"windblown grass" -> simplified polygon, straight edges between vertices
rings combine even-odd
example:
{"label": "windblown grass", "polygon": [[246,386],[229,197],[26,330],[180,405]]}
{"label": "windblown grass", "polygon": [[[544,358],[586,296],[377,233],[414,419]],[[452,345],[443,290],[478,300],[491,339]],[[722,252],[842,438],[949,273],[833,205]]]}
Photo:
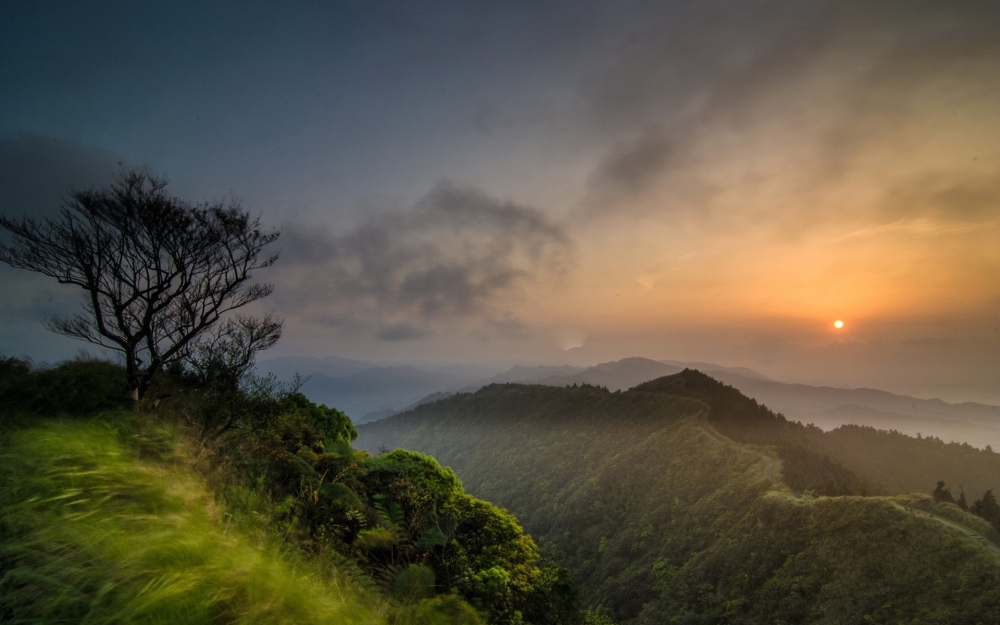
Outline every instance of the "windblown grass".
{"label": "windblown grass", "polygon": [[[239,530],[225,526],[203,482],[181,464],[169,462],[169,435],[136,437],[141,429],[124,427],[129,418],[45,423],[37,427],[7,432],[0,453],[0,622],[23,623],[371,623],[383,621],[384,608],[346,579],[314,572],[308,562],[294,562],[271,548],[253,545]],[[159,448],[152,459],[141,451]]]}

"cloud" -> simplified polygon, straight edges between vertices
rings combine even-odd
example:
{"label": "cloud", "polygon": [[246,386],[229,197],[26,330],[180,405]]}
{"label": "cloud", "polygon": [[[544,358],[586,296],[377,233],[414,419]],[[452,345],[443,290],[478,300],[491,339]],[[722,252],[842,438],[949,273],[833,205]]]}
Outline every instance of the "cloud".
{"label": "cloud", "polygon": [[289,311],[304,303],[326,309],[326,313],[363,319],[383,327],[376,335],[385,341],[418,338],[428,324],[441,319],[466,317],[483,313],[502,295],[509,296],[523,285],[556,279],[567,270],[573,248],[565,231],[534,208],[496,199],[476,189],[442,181],[407,211],[379,213],[347,233],[335,235],[321,229],[292,225],[286,228],[282,238],[281,283],[275,295]]}
{"label": "cloud", "polygon": [[604,195],[633,197],[646,189],[652,181],[665,170],[674,151],[674,145],[660,128],[654,128],[645,132],[637,139],[632,142],[623,142],[616,145],[591,176],[590,186]]}
{"label": "cloud", "polygon": [[[653,203],[656,212],[666,205],[671,212],[687,207],[703,211],[718,185],[705,174],[734,155],[721,152],[773,116],[785,113],[796,95],[774,108],[765,101],[776,92],[787,93],[790,86],[806,78],[829,46],[836,28],[824,3],[806,3],[733,6],[729,3],[709,3],[663,4],[644,12],[643,24],[631,33],[633,40],[597,77],[590,77],[586,90],[594,123],[625,139],[616,139],[588,178],[587,211],[649,212],[652,208],[642,200],[644,194],[668,195],[671,201]],[[779,142],[783,138],[771,136],[767,140]],[[712,154],[703,153],[709,143]]]}
{"label": "cloud", "polygon": [[589,96],[591,112],[596,123],[609,128],[632,128],[713,109],[736,98],[767,89],[776,78],[809,64],[828,37],[824,32],[832,29],[826,2],[774,2],[763,5],[710,2],[661,3],[644,6],[617,54],[594,76],[589,76],[584,91]]}
{"label": "cloud", "polygon": [[25,135],[14,138],[0,139],[0,213],[12,216],[29,215],[37,217],[51,216],[57,213],[69,190],[104,186],[110,182],[122,159],[109,151],[61,139]]}
{"label": "cloud", "polygon": [[[589,177],[584,212],[647,217],[686,214],[742,219],[756,200],[770,203],[767,226],[803,228],[834,216],[817,208],[828,189],[871,169],[873,153],[895,151],[896,164],[885,158],[875,166],[887,169],[911,158],[913,145],[933,141],[939,104],[997,100],[1000,84],[993,69],[1000,60],[1000,16],[989,2],[824,2],[756,3],[737,6],[725,2],[665,3],[642,11],[642,25],[633,27],[617,54],[586,79],[584,89],[593,125],[611,140]],[[975,197],[956,196],[956,206],[967,199],[980,206],[982,194],[956,180],[939,186],[968,189]],[[980,110],[974,114],[989,125],[993,112]]]}
{"label": "cloud", "polygon": [[403,341],[421,338],[429,334],[426,330],[404,323],[399,323],[381,329],[376,333],[376,337],[380,340],[387,341]]}
{"label": "cloud", "polygon": [[494,336],[506,339],[510,339],[521,340],[530,338],[535,335],[535,328],[521,319],[511,312],[507,311],[501,317],[487,319],[484,324],[484,328],[489,336]]}
{"label": "cloud", "polygon": [[905,179],[888,188],[882,206],[884,217],[890,220],[924,217],[931,217],[950,222],[975,222],[985,220],[1000,220],[1000,174],[993,172],[974,172],[964,168],[952,170],[935,170]]}

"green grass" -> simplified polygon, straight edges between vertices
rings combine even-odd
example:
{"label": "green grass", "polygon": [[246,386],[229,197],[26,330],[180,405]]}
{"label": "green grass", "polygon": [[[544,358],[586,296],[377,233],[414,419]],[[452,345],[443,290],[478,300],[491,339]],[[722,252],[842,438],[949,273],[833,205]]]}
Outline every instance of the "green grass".
{"label": "green grass", "polygon": [[167,425],[136,425],[136,417],[120,416],[114,419],[50,422],[32,428],[6,432],[0,454],[0,621],[17,623],[373,623],[385,621],[385,607],[344,577],[318,572],[308,562],[252,542],[236,528],[226,525],[226,517],[215,505],[203,481],[170,451],[177,446]]}

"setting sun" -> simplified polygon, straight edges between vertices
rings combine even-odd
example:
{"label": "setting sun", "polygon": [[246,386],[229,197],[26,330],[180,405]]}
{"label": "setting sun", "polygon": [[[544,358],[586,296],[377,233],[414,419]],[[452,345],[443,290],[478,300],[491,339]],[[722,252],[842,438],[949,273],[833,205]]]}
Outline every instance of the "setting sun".
{"label": "setting sun", "polygon": [[833,324],[835,328],[840,329],[844,328],[844,322],[841,320],[836,320]]}

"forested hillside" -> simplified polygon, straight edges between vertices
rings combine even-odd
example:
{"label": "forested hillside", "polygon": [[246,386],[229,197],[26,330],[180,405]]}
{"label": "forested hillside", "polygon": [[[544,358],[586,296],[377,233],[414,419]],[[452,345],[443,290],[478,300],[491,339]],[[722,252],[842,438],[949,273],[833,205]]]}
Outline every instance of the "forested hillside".
{"label": "forested hillside", "polygon": [[[630,357],[585,368],[571,367],[515,367],[490,379],[492,383],[519,383],[561,386],[589,384],[616,390],[625,390],[661,377],[676,374],[686,368],[697,369],[734,388],[794,421],[814,424],[828,431],[845,424],[864,425],[916,436],[920,433],[981,448],[989,444],[1000,449],[1000,407],[974,403],[953,404],[937,399],[921,399],[874,389],[821,387],[770,380],[755,371],[739,367],[728,367],[707,363],[686,363],[675,361],[658,361],[637,357]],[[481,387],[477,385],[462,390],[473,391]]]}
{"label": "forested hillside", "polygon": [[[996,537],[988,522],[924,495],[891,497],[895,482],[919,460],[912,451],[932,447],[948,458],[974,453],[970,462],[953,469],[968,485],[992,454],[932,441],[899,441],[898,435],[858,429],[824,435],[821,430],[789,422],[732,389],[698,372],[686,371],[621,393],[591,386],[554,388],[532,385],[493,385],[473,394],[460,394],[360,428],[359,444],[374,452],[403,447],[430,453],[457,472],[471,492],[505,506],[521,518],[530,533],[570,567],[591,606],[603,606],[622,622],[822,622],[903,621],[931,615],[946,622],[991,622],[1000,619],[1000,554],[982,536]],[[866,456],[849,434],[878,449],[883,438],[891,442],[877,460]],[[921,470],[930,474],[943,465],[936,459]],[[937,479],[912,490],[931,492]]]}
{"label": "forested hillside", "polygon": [[[709,422],[732,439],[740,442],[775,446],[785,465],[784,475],[787,483],[796,490],[813,490],[818,494],[863,494],[867,492],[900,493],[927,492],[941,479],[954,486],[962,486],[970,500],[981,497],[986,490],[1000,488],[1000,454],[988,449],[982,451],[967,444],[946,443],[936,438],[916,438],[893,431],[877,430],[871,427],[847,425],[826,433],[817,427],[790,421],[736,390],[706,375],[690,370],[682,374],[661,378],[635,387],[634,391],[660,393],[699,398],[710,405]],[[863,481],[857,483],[833,465],[838,463]],[[820,465],[825,466],[832,481],[824,481],[817,471]],[[833,464],[815,457],[831,458]]]}
{"label": "forested hillside", "polygon": [[936,399],[923,399],[872,389],[822,387],[766,380],[732,371],[707,371],[710,375],[794,420],[815,424],[828,431],[844,424],[862,424],[885,430],[894,429],[913,436],[919,434],[936,436],[947,441],[966,442],[981,448],[988,444],[1000,448],[1000,407],[968,402],[955,404]]}
{"label": "forested hillside", "polygon": [[565,569],[543,558],[516,518],[488,502],[466,494],[455,473],[426,455],[403,450],[376,456],[351,448],[357,433],[349,418],[267,378],[222,378],[198,387],[194,372],[172,371],[160,376],[152,392],[165,400],[132,406],[122,367],[102,361],[71,361],[52,368],[36,368],[24,360],[0,357],[0,623],[391,623],[395,625],[507,625],[578,624],[583,621],[576,590]]}

